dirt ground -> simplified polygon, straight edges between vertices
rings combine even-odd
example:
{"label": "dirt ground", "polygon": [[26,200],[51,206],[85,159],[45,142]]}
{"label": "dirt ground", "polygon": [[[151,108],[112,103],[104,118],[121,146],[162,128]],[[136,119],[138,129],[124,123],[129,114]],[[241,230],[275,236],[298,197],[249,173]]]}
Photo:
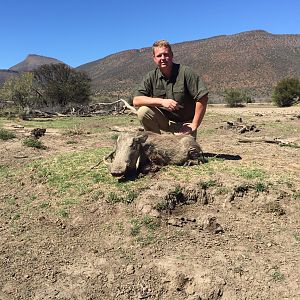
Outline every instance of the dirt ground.
{"label": "dirt ground", "polygon": [[[136,193],[133,201],[114,201],[107,196],[111,186],[123,188],[122,184],[113,179],[106,183],[100,179],[89,186],[74,202],[49,183],[50,171],[40,180],[36,179],[35,169],[29,165],[36,162],[53,161],[61,162],[57,157],[62,154],[89,151],[95,148],[113,147],[114,141],[109,137],[112,133],[101,133],[83,134],[76,136],[76,143],[66,143],[66,137],[61,130],[49,128],[41,139],[47,149],[35,149],[24,146],[20,141],[29,134],[30,129],[17,126],[15,121],[4,121],[4,127],[13,130],[18,137],[7,141],[0,140],[0,300],[27,299],[73,299],[84,300],[105,299],[219,300],[279,299],[300,300],[300,107],[282,108],[261,105],[232,109],[216,105],[208,107],[207,113],[199,131],[197,139],[208,159],[206,164],[188,167],[169,167],[132,183]],[[68,201],[68,214],[56,213],[57,199]],[[105,169],[94,168],[95,175]]]}

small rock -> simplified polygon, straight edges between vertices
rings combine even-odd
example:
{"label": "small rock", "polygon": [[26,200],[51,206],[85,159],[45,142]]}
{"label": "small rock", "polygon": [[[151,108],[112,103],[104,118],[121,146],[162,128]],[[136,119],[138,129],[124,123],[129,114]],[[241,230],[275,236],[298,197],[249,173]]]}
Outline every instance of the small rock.
{"label": "small rock", "polygon": [[126,273],[130,275],[135,273],[135,269],[133,265],[128,265],[126,269]]}
{"label": "small rock", "polygon": [[220,233],[224,233],[224,231],[222,227],[217,221],[216,217],[209,217],[204,223],[204,229],[216,234]]}

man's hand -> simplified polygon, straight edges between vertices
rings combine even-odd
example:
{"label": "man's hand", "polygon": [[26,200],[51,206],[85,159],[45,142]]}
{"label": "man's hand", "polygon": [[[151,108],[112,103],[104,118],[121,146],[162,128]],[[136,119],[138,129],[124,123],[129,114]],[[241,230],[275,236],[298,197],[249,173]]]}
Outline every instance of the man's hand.
{"label": "man's hand", "polygon": [[181,108],[183,107],[179,104],[179,103],[172,99],[163,99],[162,102],[162,106],[166,109],[170,111],[176,111]]}
{"label": "man's hand", "polygon": [[195,124],[191,123],[184,123],[178,132],[174,133],[176,135],[183,135],[190,134],[197,129],[197,126]]}

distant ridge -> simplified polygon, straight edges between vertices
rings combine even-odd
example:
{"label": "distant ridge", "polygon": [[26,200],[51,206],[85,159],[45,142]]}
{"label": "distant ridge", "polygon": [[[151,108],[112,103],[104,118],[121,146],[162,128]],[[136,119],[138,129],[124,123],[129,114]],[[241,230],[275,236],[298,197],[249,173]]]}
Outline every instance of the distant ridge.
{"label": "distant ridge", "polygon": [[10,70],[2,69],[0,69],[0,84],[5,81],[8,77],[13,76],[15,76],[19,74],[18,72]]}
{"label": "distant ridge", "polygon": [[[203,79],[209,87],[211,96],[220,97],[226,87],[247,89],[254,98],[269,97],[275,84],[284,77],[291,76],[300,77],[300,34],[272,34],[262,30],[254,30],[231,35],[224,35],[198,40],[179,43],[172,45],[174,56],[174,61],[180,63],[191,66]],[[92,80],[93,88],[103,95],[109,94],[113,96],[121,95],[129,97],[136,86],[145,74],[154,67],[152,60],[151,46],[147,48],[129,50],[110,55],[104,58],[76,67],[78,69],[87,73]]]}
{"label": "distant ridge", "polygon": [[26,72],[31,71],[37,68],[42,65],[46,64],[50,64],[63,63],[62,61],[57,60],[57,59],[39,55],[33,54],[29,54],[23,61],[11,67],[9,70],[13,71],[22,72]]}

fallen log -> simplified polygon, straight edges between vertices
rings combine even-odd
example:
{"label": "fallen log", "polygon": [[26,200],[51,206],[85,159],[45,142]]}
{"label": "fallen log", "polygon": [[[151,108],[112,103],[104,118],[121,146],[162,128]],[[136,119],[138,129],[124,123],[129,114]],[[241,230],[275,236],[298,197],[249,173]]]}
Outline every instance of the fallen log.
{"label": "fallen log", "polygon": [[238,139],[238,142],[243,143],[265,143],[276,144],[280,146],[285,146],[295,148],[300,148],[300,145],[290,141],[285,141],[277,139],[263,138],[241,138],[243,139]]}
{"label": "fallen log", "polygon": [[241,138],[243,139],[238,139],[238,142],[245,143],[257,143],[262,142],[269,143],[278,144],[282,143],[282,141],[274,139],[262,138]]}

